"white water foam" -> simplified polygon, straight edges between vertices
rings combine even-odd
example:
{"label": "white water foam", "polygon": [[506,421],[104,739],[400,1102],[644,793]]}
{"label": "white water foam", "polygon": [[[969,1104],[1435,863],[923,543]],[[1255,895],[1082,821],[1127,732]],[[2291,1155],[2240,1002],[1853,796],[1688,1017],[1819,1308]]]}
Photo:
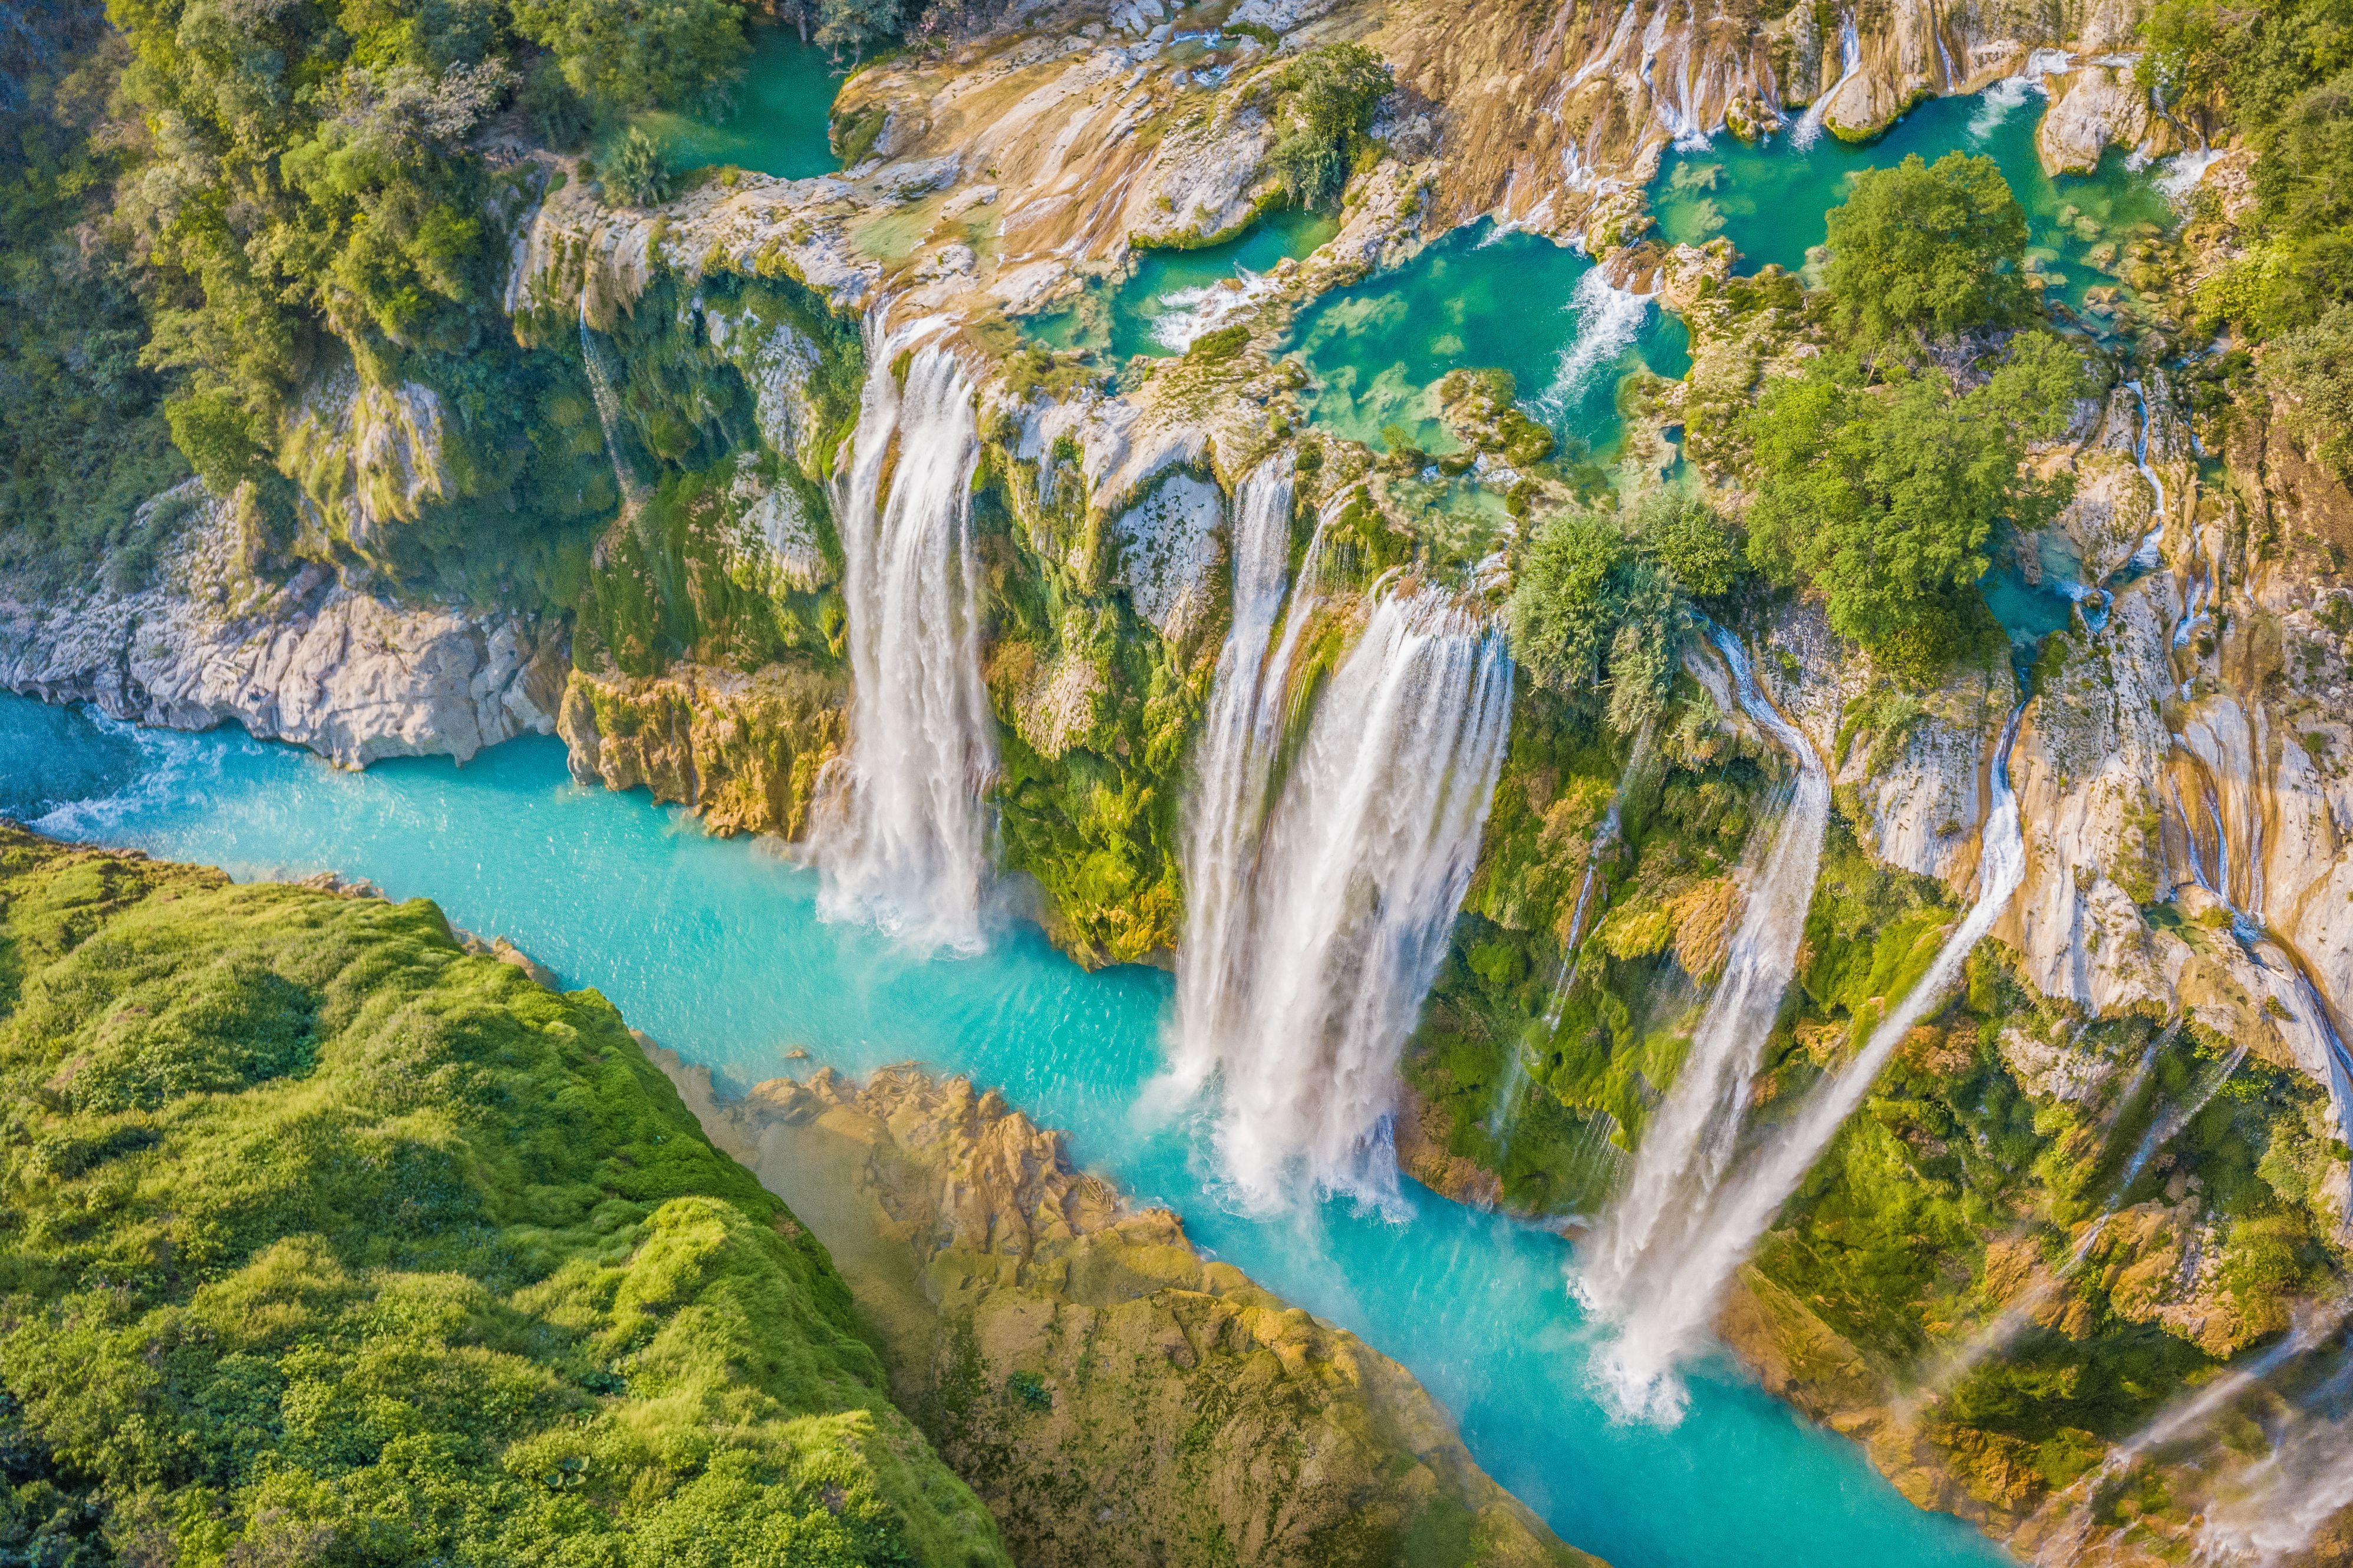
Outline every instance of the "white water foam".
{"label": "white water foam", "polygon": [[1996,81],[1985,89],[1967,126],[1967,134],[1975,142],[1982,142],[1990,139],[2010,114],[2024,104],[2030,93],[2042,90],[2040,79],[2022,76],[2014,76]]}
{"label": "white water foam", "polygon": [[1153,320],[1152,339],[1173,353],[1182,353],[1201,338],[1244,315],[1280,291],[1281,285],[1271,278],[1237,266],[1235,279],[1168,291],[1156,297],[1163,311]]}
{"label": "white water foam", "polygon": [[2159,161],[2160,173],[2152,177],[2151,185],[2170,202],[2178,205],[2196,189],[2210,168],[2225,155],[2223,150],[2205,147],[2183,152]]}
{"label": "white water foam", "polygon": [[[980,906],[985,834],[980,793],[995,767],[992,720],[979,674],[970,489],[978,457],[972,385],[952,353],[929,339],[942,323],[931,318],[886,335],[871,318],[866,333],[870,364],[849,472],[838,487],[852,685],[849,749],[822,786],[811,848],[822,874],[819,910],[826,918],[871,921],[919,947],[976,951],[981,944]],[[907,353],[903,388],[892,362]]]}
{"label": "white water foam", "polygon": [[584,364],[620,499],[620,514],[624,521],[634,516],[643,502],[644,489],[626,462],[618,440],[620,412],[616,379],[609,363],[610,353],[588,322],[588,294],[584,288],[580,300],[579,329]]}
{"label": "white water foam", "polygon": [[1558,353],[1552,383],[1532,402],[1542,416],[1557,426],[1577,405],[1597,375],[1615,368],[1636,342],[1651,306],[1651,297],[1613,286],[1599,266],[1580,276],[1566,308],[1577,317],[1578,326],[1573,339]]}
{"label": "white water foam", "polygon": [[[1233,1035],[1249,963],[1249,883],[1261,839],[1279,734],[1285,671],[1268,661],[1285,593],[1293,487],[1291,453],[1286,449],[1261,463],[1238,490],[1229,546],[1232,579],[1230,624],[1215,672],[1184,825],[1183,868],[1188,906],[1184,941],[1178,949],[1176,1060],[1207,1074],[1219,1058],[1219,1043]],[[1293,608],[1294,632],[1307,607]]]}
{"label": "white water foam", "polygon": [[1725,1184],[1659,1287],[1645,1292],[1640,1313],[1620,1321],[1618,1335],[1597,1352],[1592,1366],[1614,1404],[1629,1415],[1670,1424],[1679,1419],[1688,1398],[1675,1370],[1705,1339],[1725,1286],[1846,1120],[1858,1108],[1889,1058],[1915,1026],[1942,1002],[1969,953],[2009,904],[2024,875],[2023,843],[2017,805],[2006,775],[2009,752],[2023,707],[2006,724],[1991,769],[1991,804],[1982,839],[1978,898],[1917,983],[1873,1030],[1857,1056],[1812,1093],[1789,1121],[1741,1173]]}
{"label": "white water foam", "polygon": [[1645,1128],[1625,1193],[1579,1254],[1573,1286],[1581,1301],[1627,1342],[1640,1334],[1641,1324],[1672,1309],[1660,1293],[1673,1281],[1736,1144],[1759,1055],[1791,976],[1817,876],[1830,800],[1830,781],[1811,744],[1759,692],[1739,641],[1719,628],[1715,638],[1732,669],[1737,700],[1749,716],[1799,762],[1799,779],[1769,851],[1751,889],[1719,983],[1671,1088]]}
{"label": "white water foam", "polygon": [[[1238,1200],[1252,1209],[1278,1209],[1306,1190],[1348,1193],[1376,1204],[1396,1202],[1394,1161],[1387,1135],[1396,1063],[1440,962],[1474,863],[1508,729],[1513,669],[1501,630],[1441,590],[1377,592],[1365,634],[1331,679],[1274,805],[1236,919],[1231,1005],[1206,1027],[1184,1019],[1172,1078],[1180,1088],[1219,1082],[1216,1146]],[[1261,703],[1282,700],[1270,678]]]}

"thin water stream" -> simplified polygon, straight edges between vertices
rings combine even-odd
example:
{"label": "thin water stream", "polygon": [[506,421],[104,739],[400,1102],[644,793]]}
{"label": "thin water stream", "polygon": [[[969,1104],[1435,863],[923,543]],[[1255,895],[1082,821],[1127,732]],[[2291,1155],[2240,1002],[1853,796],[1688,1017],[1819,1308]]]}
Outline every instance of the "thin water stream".
{"label": "thin water stream", "polygon": [[1452,1413],[1480,1461],[1575,1542],[1622,1567],[1991,1568],[2007,1560],[1963,1524],[1905,1504],[1846,1440],[1813,1429],[1718,1363],[1688,1367],[1689,1412],[1673,1432],[1615,1421],[1587,1382],[1590,1331],[1559,1285],[1570,1247],[1546,1230],[1462,1209],[1406,1184],[1397,1221],[1335,1198],[1279,1219],[1252,1218],[1222,1203],[1206,1127],[1198,1118],[1139,1127],[1132,1108],[1156,1072],[1173,994],[1168,977],[1139,967],[1084,973],[1025,928],[1000,931],[973,957],[924,956],[865,928],[818,920],[817,876],[752,842],[710,839],[686,814],[569,782],[559,742],[531,740],[494,749],[460,770],[445,761],[388,762],[358,775],[240,735],[135,732],[0,696],[0,809],[58,832],[226,866],[242,877],[331,869],[374,879],[395,897],[432,896],[464,927],[508,935],[575,984],[595,984],[653,1036],[739,1086],[803,1067],[785,1059],[793,1046],[853,1073],[913,1057],[997,1084],[1043,1123],[1070,1129],[1074,1154],[1145,1200],[1173,1204],[1197,1240],[1289,1299],[1355,1330],[1409,1366]]}

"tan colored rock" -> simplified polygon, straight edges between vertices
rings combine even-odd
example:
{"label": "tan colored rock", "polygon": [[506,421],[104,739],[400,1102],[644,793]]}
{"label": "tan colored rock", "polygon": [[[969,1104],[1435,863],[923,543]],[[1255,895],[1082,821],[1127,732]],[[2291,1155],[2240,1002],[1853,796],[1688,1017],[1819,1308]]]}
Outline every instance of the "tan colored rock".
{"label": "tan colored rock", "polygon": [[768,665],[750,673],[684,663],[659,677],[640,679],[573,671],[564,694],[559,722],[575,779],[619,790],[645,787],[656,800],[689,805],[717,833],[772,833],[791,840],[804,837],[824,768],[844,747],[848,688],[843,678],[797,663]]}
{"label": "tan colored rock", "polygon": [[715,1100],[709,1077],[654,1050],[714,1142],[751,1167],[825,1244],[882,1340],[895,1397],[995,1512],[1018,1558],[1034,1568],[1105,1568],[1196,1560],[1198,1541],[1221,1540],[1236,1562],[1274,1565],[1394,1559],[1416,1520],[1433,1508],[1468,1513],[1468,1542],[1442,1560],[1524,1568],[1588,1563],[1478,1468],[1436,1405],[1404,1370],[1348,1334],[1258,1289],[1231,1266],[1201,1260],[1170,1212],[1130,1209],[1106,1182],[1071,1168],[1060,1138],[961,1078],[935,1081],[913,1068],[884,1068],[861,1089],[826,1069],[805,1085],[773,1079],[728,1105]]}
{"label": "tan colored rock", "polygon": [[2037,153],[2046,173],[2092,173],[2109,146],[2136,147],[2147,137],[2150,116],[2147,90],[2135,82],[2131,66],[2092,65],[2065,76],[2037,132]]}

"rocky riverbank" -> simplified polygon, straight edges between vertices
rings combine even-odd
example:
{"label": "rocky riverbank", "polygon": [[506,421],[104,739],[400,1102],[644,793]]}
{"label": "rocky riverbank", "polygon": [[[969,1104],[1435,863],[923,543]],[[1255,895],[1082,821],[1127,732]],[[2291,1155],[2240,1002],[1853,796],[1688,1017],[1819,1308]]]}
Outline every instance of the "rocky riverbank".
{"label": "rocky riverbank", "polygon": [[885,1346],[894,1393],[992,1510],[1019,1561],[1039,1565],[1146,1564],[1214,1557],[1282,1565],[1400,1561],[1508,1566],[1588,1563],[1482,1473],[1411,1374],[1356,1339],[1255,1287],[1236,1268],[1199,1258],[1172,1213],[1131,1207],[1105,1181],[1073,1169],[1060,1137],[963,1079],[936,1080],[912,1068],[883,1068],[861,1087],[825,1068],[805,1083],[773,1079],[730,1101],[716,1097],[709,1073],[653,1050],[713,1140],[748,1164],[824,1242]]}

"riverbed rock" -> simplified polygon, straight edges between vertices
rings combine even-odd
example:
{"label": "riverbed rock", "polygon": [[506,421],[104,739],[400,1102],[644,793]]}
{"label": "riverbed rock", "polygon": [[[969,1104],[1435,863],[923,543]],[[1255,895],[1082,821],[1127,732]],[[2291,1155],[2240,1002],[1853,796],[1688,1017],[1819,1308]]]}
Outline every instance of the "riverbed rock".
{"label": "riverbed rock", "polygon": [[323,567],[305,566],[280,584],[251,579],[237,563],[234,525],[224,505],[182,497],[203,512],[148,587],[122,593],[100,585],[49,600],[0,583],[0,686],[54,702],[90,701],[114,719],[195,731],[235,722],[255,736],[304,745],[340,765],[357,768],[387,757],[448,754],[461,761],[516,735],[553,732],[567,654],[561,624],[523,615],[396,601],[337,583]]}
{"label": "riverbed rock", "polygon": [[2037,131],[2037,155],[2049,174],[2087,174],[2096,169],[2108,146],[2135,147],[2146,138],[2150,117],[2147,91],[2136,82],[2131,65],[2093,64],[2065,76],[2055,87],[2053,99]]}
{"label": "riverbed rock", "polygon": [[1042,1568],[1109,1568],[1195,1559],[1194,1542],[1221,1540],[1237,1562],[1303,1567],[1336,1559],[1524,1566],[1588,1563],[1479,1469],[1438,1407],[1404,1370],[1353,1336],[1260,1289],[1232,1266],[1201,1258],[1173,1213],[1131,1207],[1105,1180],[1073,1169],[1060,1133],[1038,1128],[997,1093],[906,1067],[881,1069],[862,1088],[825,1068],[806,1083],[771,1079],[733,1102],[718,1100],[707,1071],[655,1053],[715,1142],[744,1161],[824,1243],[884,1345],[894,1393],[992,1510],[1019,1561]]}

